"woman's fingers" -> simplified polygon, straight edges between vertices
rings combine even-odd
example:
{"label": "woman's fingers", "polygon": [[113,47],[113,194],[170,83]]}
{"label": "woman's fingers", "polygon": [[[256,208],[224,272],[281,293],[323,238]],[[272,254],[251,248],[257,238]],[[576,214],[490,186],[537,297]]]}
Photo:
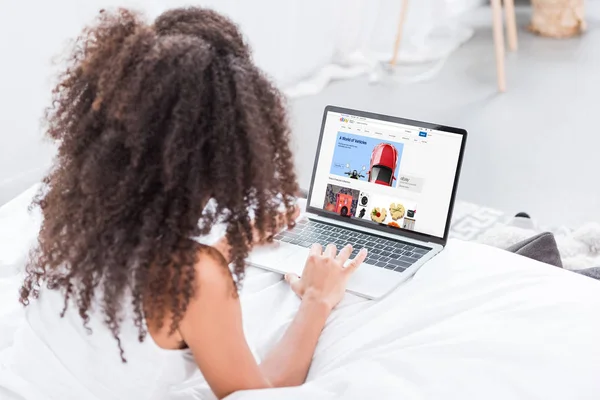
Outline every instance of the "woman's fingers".
{"label": "woman's fingers", "polygon": [[299,205],[296,205],[295,204],[293,213],[291,217],[291,220],[294,221],[299,217],[300,213],[300,209]]}
{"label": "woman's fingers", "polygon": [[265,228],[268,230],[264,233],[264,237],[265,238],[261,239],[261,233],[255,224],[254,219],[252,222],[253,238],[255,244],[260,244],[266,242],[271,242],[274,235],[275,235],[281,231],[285,228],[292,228],[295,224],[295,220],[299,217],[300,213],[300,209],[298,205],[295,205],[292,215],[288,218],[286,213],[280,213],[277,215],[274,227],[271,232],[271,228]]}
{"label": "woman's fingers", "polygon": [[354,259],[350,260],[346,265],[344,272],[345,273],[349,275],[353,273],[364,261],[367,255],[367,250],[364,248],[359,251],[359,252]]}
{"label": "woman's fingers", "polygon": [[284,278],[286,282],[288,282],[291,288],[297,295],[301,296],[300,283],[301,285],[301,279],[298,275],[291,273],[287,274],[285,274]]}
{"label": "woman's fingers", "polygon": [[295,225],[295,220],[299,217],[300,213],[300,208],[297,204],[296,206],[295,204],[293,212],[289,218],[288,219],[287,213],[282,213],[278,215],[277,228],[277,230],[280,230],[286,227],[291,228]]}
{"label": "woman's fingers", "polygon": [[349,244],[348,244],[341,250],[336,258],[338,260],[342,263],[342,265],[348,260],[352,252],[352,246]]}
{"label": "woman's fingers", "polygon": [[328,257],[335,258],[337,251],[336,247],[335,245],[330,243],[330,244],[327,245],[325,250],[323,253],[324,256]]}
{"label": "woman's fingers", "polygon": [[301,279],[300,278],[297,274],[291,273],[287,273],[289,274],[285,274],[284,277],[285,281],[291,284]]}
{"label": "woman's fingers", "polygon": [[309,255],[320,256],[323,254],[322,246],[318,243],[316,243],[312,245],[309,251]]}

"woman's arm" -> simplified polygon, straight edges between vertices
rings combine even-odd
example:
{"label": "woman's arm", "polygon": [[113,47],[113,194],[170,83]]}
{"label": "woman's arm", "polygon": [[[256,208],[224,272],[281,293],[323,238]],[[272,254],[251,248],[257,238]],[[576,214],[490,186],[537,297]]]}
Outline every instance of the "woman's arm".
{"label": "woman's arm", "polygon": [[331,310],[340,302],[344,295],[347,282],[350,276],[364,260],[367,254],[366,249],[361,250],[355,259],[348,261],[352,250],[350,245],[345,246],[338,254],[335,246],[331,244],[323,251],[320,245],[314,244],[311,248],[302,276],[289,275],[285,277],[292,289],[302,300],[299,311],[283,338],[268,356],[261,365],[261,369],[275,386],[293,386],[301,384],[305,381],[320,334]]}
{"label": "woman's arm", "polygon": [[344,248],[337,257],[335,247],[330,245],[323,254],[319,245],[312,247],[302,280],[298,277],[287,277],[293,289],[303,299],[298,313],[282,339],[266,358],[261,366],[257,365],[244,336],[239,298],[235,295],[232,277],[222,257],[216,251],[201,256],[196,269],[196,296],[191,300],[179,329],[182,338],[190,348],[200,369],[214,393],[221,398],[239,390],[298,385],[304,383],[320,333],[331,310],[343,297],[346,282],[351,273],[367,255],[362,253],[344,269],[343,265],[351,251],[350,247]]}
{"label": "woman's arm", "polygon": [[241,390],[265,388],[272,386],[255,361],[244,336],[240,303],[235,291],[232,277],[225,261],[220,254],[213,251],[208,254],[201,255],[196,267],[196,294],[189,304],[178,331],[191,350],[198,366],[212,390],[218,398],[223,398],[232,393]]}
{"label": "woman's arm", "polygon": [[259,367],[270,384],[275,387],[297,386],[303,384],[306,378],[319,337],[331,310],[329,305],[317,299],[305,298],[302,302],[298,312],[282,339],[263,361]]}

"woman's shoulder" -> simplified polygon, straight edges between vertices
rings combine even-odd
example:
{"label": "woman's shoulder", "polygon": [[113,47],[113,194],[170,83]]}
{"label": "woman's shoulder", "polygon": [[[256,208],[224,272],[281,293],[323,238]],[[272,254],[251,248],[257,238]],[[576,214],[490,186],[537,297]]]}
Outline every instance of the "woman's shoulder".
{"label": "woman's shoulder", "polygon": [[206,245],[201,245],[198,254],[195,265],[196,285],[200,291],[219,292],[226,290],[231,291],[233,283],[233,277],[227,261],[222,252],[215,247]]}

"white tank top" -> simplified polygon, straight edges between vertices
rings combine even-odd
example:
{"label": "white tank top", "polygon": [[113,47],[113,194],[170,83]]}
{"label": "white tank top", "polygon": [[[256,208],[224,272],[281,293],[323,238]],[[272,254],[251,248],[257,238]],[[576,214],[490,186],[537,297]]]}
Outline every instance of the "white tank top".
{"label": "white tank top", "polygon": [[122,362],[117,344],[110,330],[103,324],[103,315],[96,310],[90,311],[89,326],[94,333],[87,333],[75,307],[71,304],[63,319],[59,316],[65,300],[59,291],[43,289],[38,299],[33,301],[26,309],[26,319],[16,333],[13,345],[0,353],[0,398],[33,400],[52,399],[63,400],[104,399],[164,399],[172,386],[179,384],[191,377],[198,369],[189,350],[167,350],[159,348],[148,333],[143,343],[139,343],[137,330],[130,315],[126,316],[122,322],[119,335],[127,363]]}

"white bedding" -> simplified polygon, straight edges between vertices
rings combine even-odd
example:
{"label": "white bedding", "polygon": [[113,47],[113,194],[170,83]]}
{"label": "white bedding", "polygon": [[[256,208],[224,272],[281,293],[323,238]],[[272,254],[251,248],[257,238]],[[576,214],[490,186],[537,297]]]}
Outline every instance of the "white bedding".
{"label": "white bedding", "polygon": [[[329,320],[320,340],[306,384],[301,387],[235,393],[230,399],[328,399],[332,398],[427,399],[598,399],[600,393],[600,283],[589,278],[542,264],[493,248],[466,242],[450,241],[446,250],[422,268],[415,277],[382,301],[372,302],[348,295]],[[0,209],[0,349],[10,344],[13,331],[21,312],[15,300],[20,277],[16,273],[35,234],[39,219],[37,215],[27,215],[26,208],[33,190]],[[242,296],[244,319],[249,341],[258,359],[262,358],[284,331],[294,314],[299,302],[277,274],[250,268]],[[173,399],[207,398],[211,393],[199,375],[175,391]]]}

